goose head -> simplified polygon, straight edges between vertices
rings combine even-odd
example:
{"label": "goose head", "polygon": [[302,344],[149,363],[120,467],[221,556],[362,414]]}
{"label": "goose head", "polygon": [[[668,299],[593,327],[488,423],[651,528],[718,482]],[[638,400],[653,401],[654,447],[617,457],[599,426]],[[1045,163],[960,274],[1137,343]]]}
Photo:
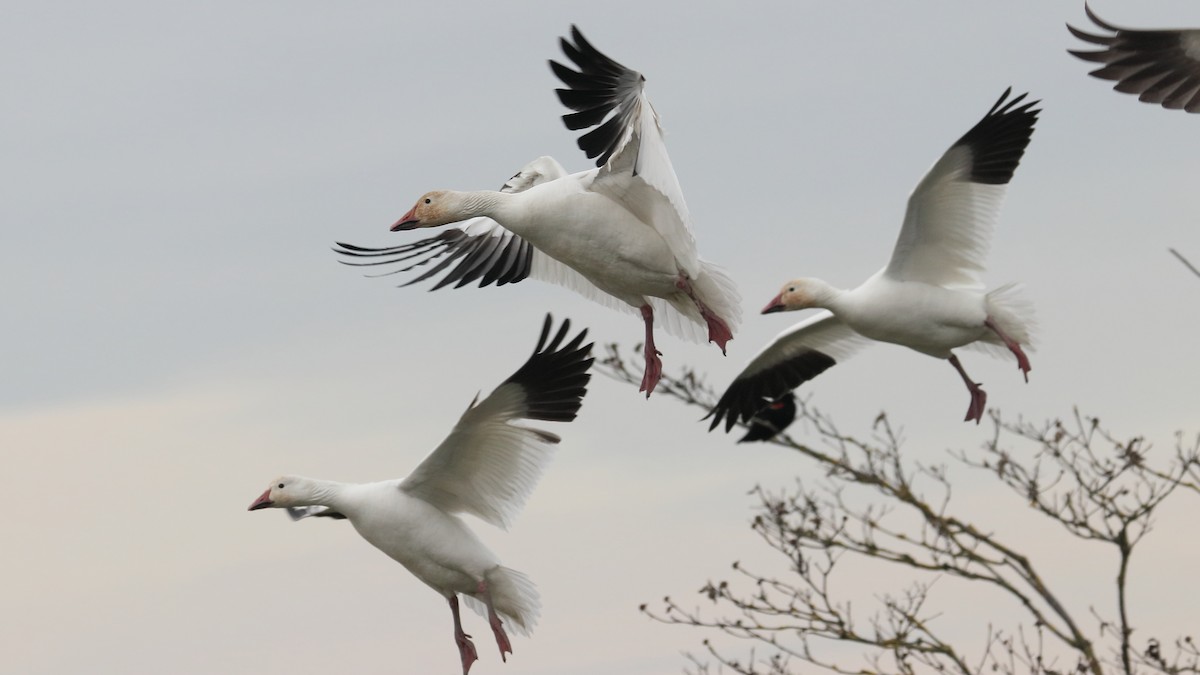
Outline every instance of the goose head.
{"label": "goose head", "polygon": [[831,288],[824,282],[816,279],[802,278],[787,282],[780,291],[762,310],[763,314],[787,311],[792,311],[825,306],[831,293]]}
{"label": "goose head", "polygon": [[461,214],[463,206],[461,197],[457,194],[449,191],[431,191],[421,196],[413,207],[390,227],[391,231],[410,230],[420,228],[440,226],[465,219]]}
{"label": "goose head", "polygon": [[274,480],[268,488],[249,506],[248,510],[256,510],[268,508],[283,508],[310,505],[315,494],[315,486],[311,480],[295,476],[284,475]]}

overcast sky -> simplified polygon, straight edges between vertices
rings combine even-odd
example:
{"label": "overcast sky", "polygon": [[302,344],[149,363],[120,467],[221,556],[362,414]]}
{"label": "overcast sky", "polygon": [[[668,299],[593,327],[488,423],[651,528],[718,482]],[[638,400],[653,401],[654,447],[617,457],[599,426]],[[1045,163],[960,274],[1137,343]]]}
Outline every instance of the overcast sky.
{"label": "overcast sky", "polygon": [[[1011,362],[967,351],[963,363],[1005,415],[1043,421],[1081,408],[1122,436],[1146,435],[1165,462],[1177,430],[1200,431],[1196,341],[1200,331],[1200,282],[1166,252],[1172,246],[1200,261],[1200,117],[1149,106],[1113,91],[1064,50],[1079,46],[1063,24],[1086,25],[1082,1],[674,3],[622,2],[114,2],[18,3],[0,24],[0,118],[2,366],[0,370],[0,482],[8,512],[0,521],[0,624],[6,673],[457,673],[446,602],[339,522],[291,522],[281,513],[244,509],[281,472],[360,482],[403,476],[439,442],[477,391],[491,391],[528,356],[546,311],[589,328],[597,341],[635,344],[641,322],[544,283],[437,291],[402,288],[337,263],[333,241],[390,246],[421,235],[386,230],[427,189],[495,189],[531,158],[551,153],[571,171],[589,166],[560,119],[547,59],[561,56],[556,41],[575,22],[598,48],[645,75],[688,203],[701,253],[738,280],[748,318],[723,358],[715,347],[659,339],[667,372],[690,363],[722,388],[766,341],[802,316],[756,314],[788,278],[811,275],[851,288],[886,263],[911,189],[940,154],[987,111],[1006,86],[1042,99],[1044,111],[1007,197],[990,254],[989,283],[1024,282],[1042,325],[1028,385]],[[542,622],[502,665],[483,618],[463,616],[482,656],[472,673],[677,673],[705,635],[648,621],[636,607],[669,594],[690,603],[706,579],[725,576],[733,559],[774,564],[749,531],[751,487],[818,478],[812,465],[778,447],[743,447],[695,422],[702,412],[596,376],[576,423],[551,426],[565,441],[511,532],[472,523],[508,565],[531,575],[543,595]],[[848,432],[865,435],[882,409],[902,428],[912,461],[943,462],[948,448],[975,451],[993,430],[962,423],[968,394],[949,364],[882,344],[831,370],[801,389]],[[1112,615],[1110,552],[1073,544],[1023,517],[1023,502],[958,469],[963,508],[985,529],[1013,533],[1085,620],[1089,605]],[[1180,495],[1134,564],[1133,609],[1141,637],[1195,631],[1196,496]],[[1115,24],[1200,26],[1200,6],[1186,0],[1098,0],[1093,9]],[[1014,614],[1003,602],[991,614],[949,602],[943,620],[970,641]],[[868,576],[854,589],[867,594],[902,588],[904,577]]]}

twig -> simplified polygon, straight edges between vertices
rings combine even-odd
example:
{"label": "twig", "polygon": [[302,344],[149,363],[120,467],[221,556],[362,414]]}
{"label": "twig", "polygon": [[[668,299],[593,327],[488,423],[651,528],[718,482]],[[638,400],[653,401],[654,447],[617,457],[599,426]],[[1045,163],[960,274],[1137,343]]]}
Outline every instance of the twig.
{"label": "twig", "polygon": [[1200,269],[1198,269],[1191,263],[1180,253],[1175,248],[1168,248],[1169,252],[1173,254],[1177,258],[1190,270],[1197,276],[1200,277]]}

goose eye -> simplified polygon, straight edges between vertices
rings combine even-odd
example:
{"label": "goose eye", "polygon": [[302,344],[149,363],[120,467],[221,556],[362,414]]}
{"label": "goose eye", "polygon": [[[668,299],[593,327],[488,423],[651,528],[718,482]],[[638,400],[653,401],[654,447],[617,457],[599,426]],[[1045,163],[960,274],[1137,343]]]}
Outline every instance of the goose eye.
{"label": "goose eye", "polygon": [[792,286],[788,288],[787,291],[788,292],[790,293],[795,291],[795,287],[793,286]]}
{"label": "goose eye", "polygon": [[427,198],[424,201],[425,204],[429,204],[431,203],[431,199]]}
{"label": "goose eye", "polygon": [[285,484],[281,482],[282,483],[279,483],[277,487],[282,490],[285,486]]}

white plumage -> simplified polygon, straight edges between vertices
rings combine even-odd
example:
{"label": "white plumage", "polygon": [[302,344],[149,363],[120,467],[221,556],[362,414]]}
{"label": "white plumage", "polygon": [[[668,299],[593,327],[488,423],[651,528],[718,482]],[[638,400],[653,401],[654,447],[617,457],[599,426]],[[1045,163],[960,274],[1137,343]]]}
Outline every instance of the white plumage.
{"label": "white plumage", "polygon": [[461,628],[458,595],[488,619],[503,657],[512,650],[504,625],[527,635],[537,621],[540,607],[537,591],[528,577],[504,566],[456,514],[468,513],[506,529],[528,499],[560,438],[556,435],[518,423],[523,419],[569,422],[574,419],[585,394],[592,343],[583,344],[586,329],[566,343],[570,322],[565,320],[551,340],[552,320],[547,316],[536,350],[523,366],[482,401],[474,400],[443,442],[406,478],[362,484],[341,483],[294,476],[279,477],[249,508],[286,508],[294,519],[317,517],[348,519],[364,539],[407,568],[416,577],[449,599],[464,675],[477,657],[473,644]]}
{"label": "white plumage", "polygon": [[562,117],[568,129],[592,129],[580,137],[579,145],[598,166],[590,170],[568,175],[554,159],[542,156],[526,165],[498,191],[436,191],[424,194],[392,227],[394,231],[461,223],[433,237],[397,247],[371,248],[340,244],[339,252],[356,259],[349,264],[368,265],[405,264],[394,272],[408,272],[438,260],[437,264],[409,284],[444,273],[436,288],[455,282],[459,287],[479,279],[480,285],[515,283],[529,276],[565,286],[607,306],[639,313],[644,320],[646,370],[641,387],[648,397],[662,373],[654,338],[655,317],[668,332],[686,339],[716,342],[723,352],[741,319],[740,297],[731,278],[718,267],[701,259],[697,250],[683,193],[668,155],[657,115],[645,94],[643,76],[597,51],[574,26],[570,40],[562,39],[562,49],[579,70],[551,61],[551,67],[567,87],[556,90],[563,104],[575,111]]}
{"label": "white plumage", "polygon": [[1009,100],[1007,90],[983,119],[945,152],[913,190],[891,259],[883,269],[852,290],[841,290],[817,279],[803,278],[788,282],[762,313],[815,308],[828,310],[783,332],[756,356],[728,387],[711,413],[713,429],[724,420],[727,431],[740,419],[749,421],[766,399],[775,399],[875,341],[898,343],[930,356],[950,360],[972,394],[966,420],[981,420],[987,394],[969,378],[952,349],[968,345],[1013,352],[1026,378],[1030,367],[1021,345],[1030,345],[1033,324],[1031,307],[1016,295],[1012,284],[988,292],[982,277],[990,238],[1006,188],[1028,144],[1039,112],[1035,102],[1022,104],[1025,94]]}

